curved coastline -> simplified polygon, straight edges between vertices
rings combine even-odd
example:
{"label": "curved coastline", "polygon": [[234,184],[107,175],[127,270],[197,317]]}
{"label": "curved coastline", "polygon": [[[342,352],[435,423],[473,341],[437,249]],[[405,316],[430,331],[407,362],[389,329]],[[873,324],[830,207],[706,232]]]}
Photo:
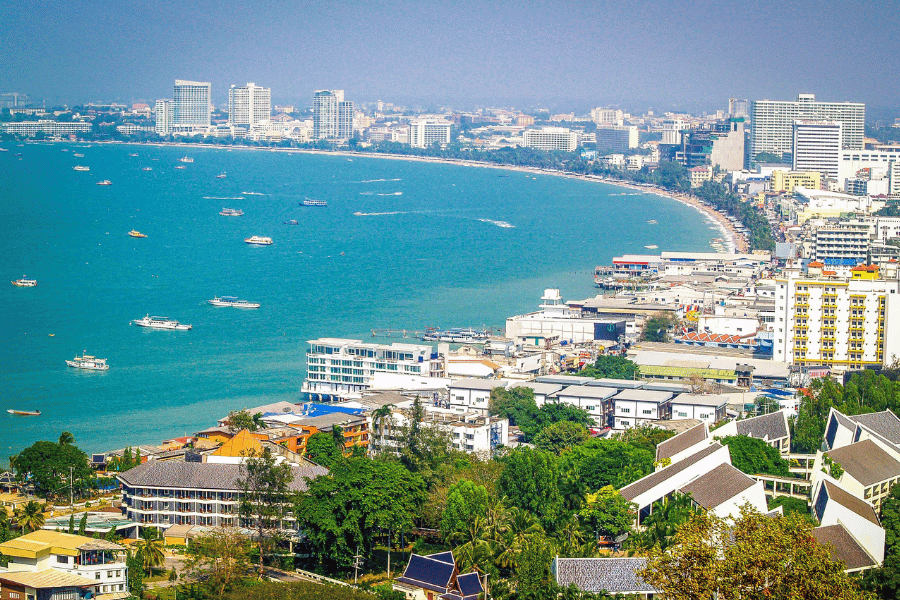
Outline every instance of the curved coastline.
{"label": "curved coastline", "polygon": [[99,144],[116,144],[142,146],[223,149],[278,152],[291,154],[296,153],[350,157],[374,158],[454,165],[481,168],[487,168],[555,176],[591,182],[602,183],[651,194],[683,204],[699,212],[715,226],[721,234],[726,251],[730,253],[749,251],[747,240],[735,230],[732,224],[724,214],[701,202],[694,195],[676,193],[653,186],[641,186],[625,181],[524,166],[498,164],[472,160],[463,160],[395,154],[358,152],[343,150],[324,150],[297,148],[274,148],[247,146],[221,146],[175,142],[116,142],[91,142]]}

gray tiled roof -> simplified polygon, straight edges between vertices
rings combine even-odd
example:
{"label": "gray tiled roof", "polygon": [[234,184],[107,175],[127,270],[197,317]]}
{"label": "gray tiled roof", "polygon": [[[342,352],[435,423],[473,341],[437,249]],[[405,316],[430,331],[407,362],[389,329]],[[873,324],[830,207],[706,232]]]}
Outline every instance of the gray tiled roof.
{"label": "gray tiled roof", "polygon": [[[241,487],[238,482],[242,477],[239,464],[203,463],[194,463],[153,460],[118,475],[118,479],[129,486],[140,487],[149,487],[240,491]],[[305,491],[307,487],[305,479],[328,474],[328,469],[315,465],[307,464],[301,467],[292,467],[294,478],[289,487],[293,491]]]}
{"label": "gray tiled roof", "polygon": [[579,590],[595,593],[606,591],[612,593],[659,593],[656,589],[645,582],[638,576],[637,572],[645,567],[647,558],[558,558],[555,562],[555,574],[557,583],[564,587],[574,583]]}
{"label": "gray tiled roof", "polygon": [[673,400],[673,404],[682,404],[694,406],[705,406],[718,408],[727,405],[728,401],[728,397],[723,395],[713,394],[701,394],[683,393],[676,396]]}
{"label": "gray tiled roof", "polygon": [[558,384],[544,383],[536,381],[529,381],[527,382],[518,382],[514,383],[509,386],[510,389],[525,387],[532,389],[537,395],[546,395],[555,393],[563,389],[565,386]]}
{"label": "gray tiled roof", "polygon": [[707,428],[702,422],[698,425],[693,427],[658,444],[656,451],[656,461],[658,462],[671,457],[708,438]]}
{"label": "gray tiled roof", "polygon": [[[869,503],[851,494],[839,486],[834,484],[826,479],[823,483],[824,488],[828,498],[833,501],[861,517],[876,525],[880,525],[878,518],[874,509]],[[819,510],[819,504],[817,501],[815,509]],[[822,515],[817,512],[817,516],[820,520]]]}
{"label": "gray tiled roof", "polygon": [[833,450],[827,452],[828,456],[834,461],[840,464],[844,471],[865,486],[873,485],[900,476],[900,463],[870,439],[859,442]]}
{"label": "gray tiled roof", "polygon": [[615,396],[614,400],[632,401],[636,401],[660,404],[665,402],[671,399],[673,395],[671,392],[663,391],[646,390],[638,389],[628,389],[620,392]]}
{"label": "gray tiled roof", "polygon": [[814,528],[811,533],[821,545],[828,547],[833,560],[843,562],[847,570],[856,570],[877,566],[877,562],[864,550],[841,524]]}
{"label": "gray tiled roof", "polygon": [[605,400],[616,394],[619,390],[605,387],[581,385],[572,385],[552,395],[558,397],[577,397],[581,398]]}
{"label": "gray tiled roof", "polygon": [[731,465],[726,463],[720,465],[682,487],[680,491],[684,493],[690,493],[694,501],[706,510],[711,510],[753,486],[755,481]]}
{"label": "gray tiled roof", "polygon": [[736,422],[738,434],[760,439],[767,439],[771,441],[789,436],[789,431],[784,410]]}
{"label": "gray tiled roof", "polygon": [[900,444],[900,420],[891,410],[886,410],[881,412],[857,415],[848,417],[851,420],[862,425],[878,434],[887,440],[894,444]]}
{"label": "gray tiled roof", "polygon": [[697,462],[711,455],[716,451],[724,447],[717,442],[661,470],[646,476],[620,490],[622,496],[629,501],[633,500],[641,494],[651,489],[665,481],[671,477],[683,471]]}
{"label": "gray tiled roof", "polygon": [[504,387],[507,383],[507,381],[499,380],[493,380],[468,378],[452,381],[449,387],[451,389],[462,389],[473,390],[490,391],[498,387]]}

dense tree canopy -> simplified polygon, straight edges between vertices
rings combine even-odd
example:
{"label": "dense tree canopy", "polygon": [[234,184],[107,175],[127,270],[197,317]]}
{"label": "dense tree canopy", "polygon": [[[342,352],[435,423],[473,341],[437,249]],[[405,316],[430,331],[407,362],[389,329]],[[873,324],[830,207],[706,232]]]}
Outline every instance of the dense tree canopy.
{"label": "dense tree canopy", "polygon": [[569,421],[559,421],[548,426],[535,436],[534,441],[535,447],[557,454],[568,448],[584,442],[589,438],[589,432],[583,425]]}
{"label": "dense tree canopy", "polygon": [[90,467],[87,455],[73,444],[66,443],[62,444],[48,441],[37,441],[14,457],[11,462],[19,481],[27,481],[34,485],[36,495],[45,498],[69,497],[70,474],[73,476],[72,489],[74,494],[79,497],[92,487],[93,479],[93,472]]}
{"label": "dense tree canopy", "polygon": [[566,421],[579,424],[585,427],[595,427],[596,423],[586,410],[567,404],[545,404],[538,409],[532,388],[523,386],[510,389],[496,388],[491,392],[490,405],[490,413],[509,419],[511,425],[518,426],[523,433],[526,442],[533,442],[538,434],[552,424]]}
{"label": "dense tree canopy", "polygon": [[541,450],[524,447],[513,451],[503,459],[504,467],[498,482],[498,488],[502,495],[507,498],[510,505],[528,511],[536,517],[546,529],[552,529],[557,523],[563,511],[563,501],[559,488],[559,473],[555,455]]}
{"label": "dense tree canopy", "polygon": [[654,457],[648,450],[636,447],[624,442],[616,440],[594,438],[563,453],[560,457],[561,469],[567,484],[567,495],[574,493],[581,495],[588,490],[592,492],[609,485],[619,489],[652,472]]}
{"label": "dense tree canopy", "polygon": [[729,448],[733,466],[748,475],[766,474],[784,477],[791,477],[788,461],[782,458],[779,451],[759,439],[746,436],[729,436],[721,439],[721,442]]}
{"label": "dense tree canopy", "polygon": [[637,376],[637,364],[630,360],[621,356],[607,355],[600,355],[594,363],[595,364],[586,366],[576,375],[589,377],[634,380]]}

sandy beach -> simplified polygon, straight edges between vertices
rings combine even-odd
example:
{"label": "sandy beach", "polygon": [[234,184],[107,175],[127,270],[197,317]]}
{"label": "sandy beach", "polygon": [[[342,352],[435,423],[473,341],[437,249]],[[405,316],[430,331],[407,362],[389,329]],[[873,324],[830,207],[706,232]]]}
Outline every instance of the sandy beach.
{"label": "sandy beach", "polygon": [[608,184],[670,199],[695,209],[706,217],[721,233],[722,244],[728,253],[746,253],[749,247],[747,240],[735,230],[732,224],[724,214],[701,202],[697,197],[690,194],[680,194],[652,186],[642,186],[626,181],[572,173],[521,166],[496,164],[478,161],[391,154],[359,152],[340,150],[335,151],[297,148],[272,148],[245,146],[225,146],[203,145],[174,142],[167,143],[155,142],[93,142],[133,145],[171,146],[189,148],[211,148],[237,150],[264,151],[294,154],[311,154],[341,156],[351,159],[357,157],[436,163],[478,168],[486,168],[563,177],[567,178]]}

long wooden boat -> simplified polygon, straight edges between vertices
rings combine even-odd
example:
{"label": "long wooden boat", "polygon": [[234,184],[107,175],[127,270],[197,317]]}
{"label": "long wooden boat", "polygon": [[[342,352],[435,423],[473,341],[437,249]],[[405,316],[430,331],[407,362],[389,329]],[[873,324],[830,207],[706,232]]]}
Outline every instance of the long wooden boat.
{"label": "long wooden boat", "polygon": [[40,416],[41,414],[40,410],[29,411],[25,411],[12,409],[8,409],[7,412],[14,415],[23,416]]}

